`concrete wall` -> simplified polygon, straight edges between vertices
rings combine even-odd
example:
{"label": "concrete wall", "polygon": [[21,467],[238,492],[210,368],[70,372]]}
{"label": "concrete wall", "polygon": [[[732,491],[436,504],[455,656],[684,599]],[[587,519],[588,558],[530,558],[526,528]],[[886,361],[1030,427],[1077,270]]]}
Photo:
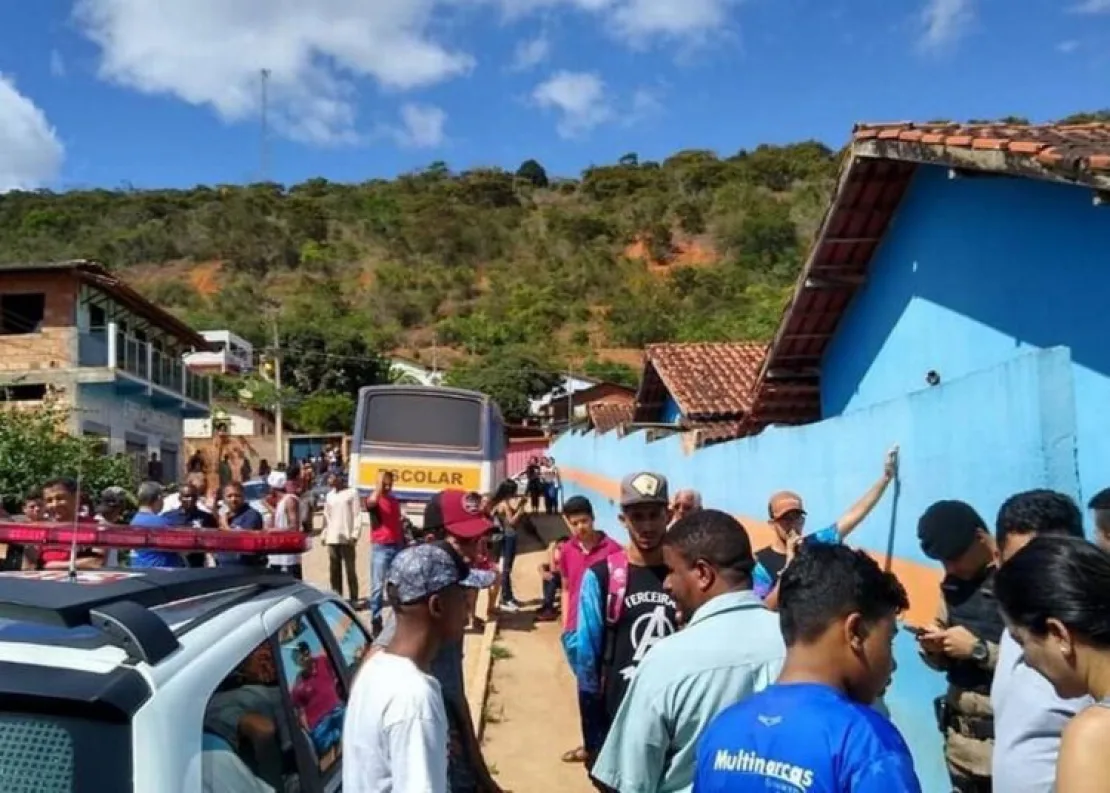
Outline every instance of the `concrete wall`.
{"label": "concrete wall", "polygon": [[[880,476],[886,448],[897,442],[903,451],[899,481],[849,541],[883,560],[890,553],[894,570],[909,590],[912,608],[908,619],[919,623],[932,618],[939,600],[939,567],[922,556],[916,538],[916,519],[929,504],[941,498],[961,498],[975,505],[990,524],[1004,498],[1019,490],[1046,486],[1074,494],[1078,491],[1075,368],[1067,348],[1023,352],[996,366],[905,397],[873,404],[810,426],[766,430],[763,434],[686,454],[679,436],[648,443],[641,432],[620,439],[615,433],[562,436],[551,450],[559,462],[568,496],[578,494],[592,498],[602,527],[621,539],[627,538],[617,522],[615,500],[619,477],[637,470],[654,470],[669,477],[672,488],[693,487],[701,491],[708,506],[755,518],[743,518],[758,548],[768,541],[769,530],[761,521],[769,494],[784,487],[800,491],[806,499],[811,531],[832,522]],[[926,793],[947,793],[949,788],[932,713],[932,699],[943,690],[943,678],[920,663],[911,637],[901,633],[895,646],[899,668],[887,701],[893,717],[911,745]]]}
{"label": "concrete wall", "polygon": [[1032,349],[1067,345],[1073,358],[1076,422],[1080,438],[1078,497],[1085,500],[1110,483],[1110,347],[1105,342],[1105,311],[1110,295],[1110,210],[1095,206],[1087,189],[1030,180],[997,177],[949,179],[943,168],[921,166],[872,264],[868,281],[854,301],[826,355],[822,369],[823,414],[827,417],[852,412],[924,387],[926,372],[937,371],[944,382],[996,365]]}
{"label": "concrete wall", "polygon": [[147,459],[152,451],[165,460],[168,453],[176,453],[176,460],[165,466],[163,475],[167,482],[180,481],[186,461],[183,432],[183,420],[176,409],[162,410],[149,406],[144,400],[127,398],[117,393],[113,383],[101,384],[82,384],[77,387],[74,418],[76,425],[74,429],[78,434],[89,433],[107,436],[110,453],[125,453],[128,441],[145,444]]}

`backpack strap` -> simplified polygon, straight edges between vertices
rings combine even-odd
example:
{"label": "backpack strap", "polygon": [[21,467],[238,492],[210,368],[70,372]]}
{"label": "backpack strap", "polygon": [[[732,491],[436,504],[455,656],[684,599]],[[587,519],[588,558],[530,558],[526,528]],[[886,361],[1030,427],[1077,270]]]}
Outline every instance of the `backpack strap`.
{"label": "backpack strap", "polygon": [[606,608],[606,624],[612,626],[619,622],[623,609],[625,596],[628,585],[628,557],[623,550],[607,557],[606,562],[608,574]]}

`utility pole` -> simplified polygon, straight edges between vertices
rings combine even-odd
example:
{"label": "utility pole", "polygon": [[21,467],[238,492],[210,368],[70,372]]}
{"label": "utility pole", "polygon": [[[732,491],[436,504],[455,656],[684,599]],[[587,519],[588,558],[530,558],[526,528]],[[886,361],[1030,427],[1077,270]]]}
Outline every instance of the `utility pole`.
{"label": "utility pole", "polygon": [[440,381],[438,363],[438,334],[433,333],[432,352],[432,383],[438,385]]}
{"label": "utility pole", "polygon": [[567,407],[567,430],[569,431],[573,422],[573,411],[574,407],[573,400],[573,369],[569,367],[566,373]]}
{"label": "utility pole", "polygon": [[272,334],[274,369],[274,383],[277,394],[275,406],[275,442],[278,462],[285,462],[284,436],[282,395],[282,359],[280,347],[280,339],[276,312],[272,319]]}
{"label": "utility pole", "polygon": [[261,68],[260,73],[261,101],[260,106],[260,171],[259,178],[261,182],[267,182],[269,177],[268,136],[268,82],[271,72],[266,68]]}

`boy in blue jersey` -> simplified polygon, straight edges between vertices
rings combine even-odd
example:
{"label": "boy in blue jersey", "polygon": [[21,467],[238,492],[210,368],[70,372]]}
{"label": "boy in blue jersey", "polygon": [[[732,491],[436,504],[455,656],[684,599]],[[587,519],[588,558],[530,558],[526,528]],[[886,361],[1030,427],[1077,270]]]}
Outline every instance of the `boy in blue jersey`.
{"label": "boy in blue jersey", "polygon": [[870,706],[886,687],[894,670],[892,648],[897,616],[908,608],[907,592],[892,574],[884,571],[866,554],[843,545],[806,545],[780,578],[780,623],[788,655],[777,683],[721,712],[704,732],[698,746],[694,793],[754,793],[766,791],[808,793],[921,793],[909,749],[894,724]]}

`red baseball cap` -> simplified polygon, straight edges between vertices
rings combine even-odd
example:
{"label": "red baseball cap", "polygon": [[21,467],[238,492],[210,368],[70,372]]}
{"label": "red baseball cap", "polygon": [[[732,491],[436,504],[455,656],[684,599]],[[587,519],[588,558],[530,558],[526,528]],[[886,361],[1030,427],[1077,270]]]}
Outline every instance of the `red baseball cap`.
{"label": "red baseball cap", "polygon": [[493,530],[493,522],[482,510],[482,497],[477,493],[448,489],[436,494],[427,504],[424,514],[424,531],[444,530],[449,534],[461,539],[476,539]]}

